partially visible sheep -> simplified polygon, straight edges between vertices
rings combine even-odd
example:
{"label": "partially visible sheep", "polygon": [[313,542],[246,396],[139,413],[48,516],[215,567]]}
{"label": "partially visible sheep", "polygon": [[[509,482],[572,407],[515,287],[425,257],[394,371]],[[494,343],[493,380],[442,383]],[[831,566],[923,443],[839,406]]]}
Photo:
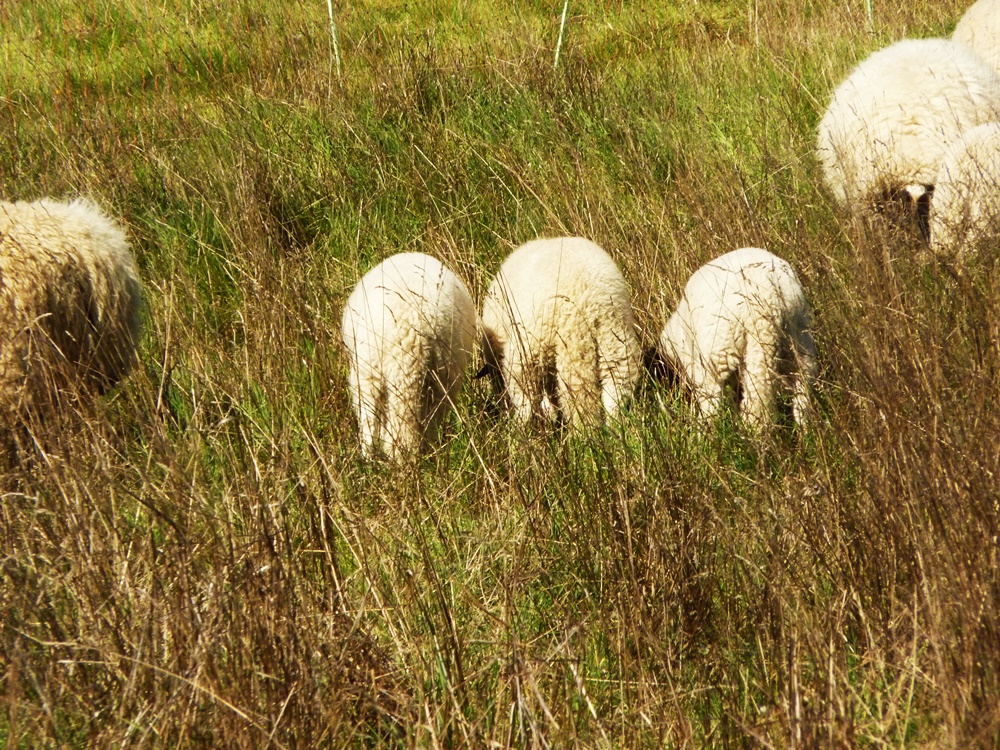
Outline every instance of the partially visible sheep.
{"label": "partially visible sheep", "polygon": [[857,211],[894,202],[915,203],[920,220],[926,220],[926,208],[945,151],[964,131],[997,118],[1000,111],[1000,81],[991,67],[965,46],[943,39],[903,40],[875,53],[858,65],[838,87],[818,127],[817,152],[826,184],[837,201]]}
{"label": "partially visible sheep", "polygon": [[995,71],[1000,72],[1000,0],[978,0],[966,10],[953,32],[952,40],[967,46],[985,61],[991,65]]}
{"label": "partially visible sheep", "polygon": [[677,309],[666,324],[659,341],[660,354],[692,392],[702,415],[709,418],[718,411],[727,385],[734,384],[741,397],[740,410],[745,420],[756,429],[767,428],[774,419],[779,385],[791,385],[793,417],[801,425],[808,415],[810,385],[817,373],[815,344],[809,330],[811,315],[803,289],[792,267],[785,261],[760,248],[743,248],[726,254],[702,266],[689,279]]}
{"label": "partially visible sheep", "polygon": [[36,409],[57,402],[63,387],[105,389],[122,379],[132,366],[140,330],[141,284],[124,232],[94,204],[81,198],[68,203],[44,198],[35,202],[0,203],[0,398],[7,413],[26,407]]}
{"label": "partially visible sheep", "polygon": [[343,310],[342,337],[349,358],[351,401],[358,421],[360,443],[366,456],[382,450],[393,460],[417,452],[427,440],[436,436],[442,419],[456,399],[465,372],[476,345],[477,312],[465,284],[441,262],[421,252],[395,254],[368,272],[356,285]]}
{"label": "partially visible sheep", "polygon": [[613,418],[634,388],[639,375],[641,354],[626,282],[614,260],[592,241],[576,237],[538,239],[524,244],[507,257],[485,295],[483,312],[485,372],[492,373],[517,418],[525,424],[534,417],[550,422],[565,420],[576,426],[600,421],[602,414]]}
{"label": "partially visible sheep", "polygon": [[930,214],[930,242],[932,251],[941,256],[962,259],[988,238],[1000,239],[1000,123],[992,122],[972,129],[963,134],[946,153],[938,176]]}

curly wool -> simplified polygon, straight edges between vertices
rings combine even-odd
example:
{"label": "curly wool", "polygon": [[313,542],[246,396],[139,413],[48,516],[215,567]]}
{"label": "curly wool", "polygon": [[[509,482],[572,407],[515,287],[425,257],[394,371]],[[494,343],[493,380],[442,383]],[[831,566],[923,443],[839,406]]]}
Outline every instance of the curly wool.
{"label": "curly wool", "polygon": [[67,203],[46,198],[35,202],[0,202],[0,330],[5,331],[0,350],[0,396],[8,406],[40,407],[47,401],[56,400],[64,387],[90,387],[100,391],[123,379],[132,366],[140,330],[141,284],[124,232],[94,204],[81,198]]}
{"label": "curly wool", "polygon": [[817,372],[815,343],[809,330],[811,315],[802,287],[792,267],[785,261],[760,248],[744,248],[725,254],[701,267],[690,278],[677,308],[667,323],[659,340],[660,352],[692,392],[702,415],[709,418],[719,410],[727,384],[734,383],[742,394],[740,409],[745,420],[759,430],[773,422],[779,387],[784,382],[791,387],[793,416],[801,424],[808,413],[809,387]]}
{"label": "curly wool", "polygon": [[887,198],[919,197],[933,185],[946,149],[967,129],[997,118],[1000,107],[1000,80],[990,66],[965,46],[943,39],[903,40],[877,52],[858,65],[838,87],[818,127],[817,153],[826,183],[836,200],[855,209],[864,208]]}
{"label": "curly wool", "polygon": [[487,291],[483,306],[484,354],[488,367],[498,375],[508,403],[519,420],[525,423],[534,418],[552,422],[561,419],[576,425],[600,420],[602,415],[614,417],[638,380],[641,356],[626,281],[612,257],[591,241],[576,237],[538,239],[524,244],[508,256]]}
{"label": "curly wool", "polygon": [[946,153],[938,176],[930,214],[930,246],[935,254],[960,260],[976,250],[985,240],[998,237],[1000,228],[1000,123],[994,122],[983,125],[966,132]]}
{"label": "curly wool", "polygon": [[979,0],[968,8],[959,21],[952,35],[952,40],[968,47],[986,62],[992,66],[994,70],[1000,72],[1000,0]]}
{"label": "curly wool", "polygon": [[392,459],[415,453],[437,433],[442,419],[457,398],[462,379],[476,345],[477,315],[475,305],[464,283],[438,260],[422,253],[402,253],[390,257],[367,273],[356,285],[343,310],[342,335],[349,359],[351,401],[358,421],[360,443],[366,456],[382,450]]}

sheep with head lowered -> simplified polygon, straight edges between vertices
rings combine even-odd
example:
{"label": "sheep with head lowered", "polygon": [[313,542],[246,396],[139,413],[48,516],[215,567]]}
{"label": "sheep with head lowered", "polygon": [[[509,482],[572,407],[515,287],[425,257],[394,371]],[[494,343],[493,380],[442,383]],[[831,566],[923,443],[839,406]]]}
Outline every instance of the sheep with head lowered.
{"label": "sheep with head lowered", "polygon": [[523,244],[506,258],[487,291],[482,308],[484,367],[480,374],[490,374],[519,421],[567,422],[573,425],[596,424],[605,416],[614,417],[634,388],[639,375],[641,354],[626,282],[615,261],[595,243],[579,237],[542,238]]}
{"label": "sheep with head lowered", "polygon": [[925,232],[930,196],[946,149],[968,129],[997,118],[1000,111],[1000,79],[991,67],[965,46],[945,39],[902,40],[871,55],[856,67],[838,87],[818,126],[817,151],[825,182],[836,200],[856,211],[903,205],[906,212],[914,212]]}
{"label": "sheep with head lowered", "polygon": [[773,424],[780,386],[790,386],[793,416],[800,425],[808,416],[810,385],[817,373],[816,348],[810,331],[811,313],[799,279],[789,263],[762,249],[749,247],[729,252],[702,266],[689,278],[678,306],[664,328],[659,341],[659,355],[693,395],[703,417],[716,415],[728,386],[735,386],[744,420],[759,431]]}
{"label": "sheep with head lowered", "polygon": [[342,314],[342,336],[349,360],[351,401],[358,423],[361,449],[368,457],[381,450],[392,460],[414,455],[438,434],[443,417],[453,405],[476,346],[477,316],[475,305],[464,283],[438,260],[423,253],[407,252],[389,257],[366,274],[353,289]]}
{"label": "sheep with head lowered", "polygon": [[961,260],[973,253],[986,241],[1000,239],[1000,122],[991,122],[966,131],[945,154],[938,176],[930,212],[930,245],[933,252],[940,257]]}
{"label": "sheep with head lowered", "polygon": [[978,0],[967,9],[959,21],[952,35],[951,39],[968,47],[1000,74],[1000,0]]}
{"label": "sheep with head lowered", "polygon": [[103,391],[123,378],[131,368],[140,331],[141,284],[124,232],[92,202],[81,198],[70,202],[43,199],[33,202],[0,202],[0,366],[0,398],[9,417],[23,409],[41,410],[58,404],[66,388]]}

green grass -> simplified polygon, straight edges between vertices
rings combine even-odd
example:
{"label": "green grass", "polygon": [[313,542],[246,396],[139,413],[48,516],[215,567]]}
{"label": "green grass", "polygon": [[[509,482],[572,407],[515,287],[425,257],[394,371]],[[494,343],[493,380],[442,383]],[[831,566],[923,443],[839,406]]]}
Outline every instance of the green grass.
{"label": "green grass", "polygon": [[[901,37],[946,34],[963,10],[958,3],[875,3],[872,29],[862,2],[571,3],[558,69],[552,67],[561,3],[360,3],[335,6],[343,68],[335,75],[325,3],[45,2],[0,6],[0,183],[3,199],[91,195],[127,227],[146,287],[146,312],[139,366],[107,397],[40,426],[4,475],[0,517],[0,740],[10,747],[625,747],[978,746],[996,743],[1000,725],[997,595],[999,310],[996,259],[985,252],[964,277],[921,261],[918,240],[841,216],[823,190],[812,152],[815,126],[836,83],[867,53]],[[580,435],[521,430],[494,409],[482,383],[469,382],[441,447],[398,468],[359,455],[338,328],[342,304],[360,275],[393,252],[420,250],[444,259],[480,295],[505,255],[523,241],[554,233],[584,234],[608,249],[625,270],[644,341],[655,339],[690,272],[711,257],[747,244],[768,247],[798,268],[814,307],[822,367],[815,424],[760,446],[731,413],[706,431],[679,394],[643,388],[619,423]]]}

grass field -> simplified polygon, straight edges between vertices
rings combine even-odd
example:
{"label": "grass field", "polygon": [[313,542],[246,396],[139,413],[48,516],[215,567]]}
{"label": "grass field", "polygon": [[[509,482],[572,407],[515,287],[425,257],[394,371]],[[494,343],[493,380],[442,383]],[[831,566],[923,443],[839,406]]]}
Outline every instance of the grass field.
{"label": "grass field", "polygon": [[[949,34],[966,3],[873,0],[871,17],[863,0],[570,2],[558,68],[553,67],[562,2],[334,2],[340,67],[336,65],[326,2],[176,0],[0,2],[0,198],[90,195],[127,226],[148,294],[138,368],[109,396],[41,426],[0,484],[0,741],[7,747],[557,747],[975,747],[1000,743],[1000,490],[1000,301],[997,256],[985,254],[963,275],[926,261],[920,239],[837,213],[821,186],[813,151],[815,126],[835,85],[860,58],[898,38]],[[442,258],[468,281],[477,299],[509,250],[539,235],[583,234],[611,251],[629,280],[644,342],[652,343],[689,274],[707,259],[744,245],[762,245],[796,265],[814,308],[822,366],[814,427],[759,447],[732,418],[700,431],[683,399],[647,383],[619,424],[580,435],[521,432],[494,411],[482,385],[469,383],[444,446],[417,463],[393,469],[359,456],[338,329],[341,306],[359,276],[391,253],[416,249]]]}

